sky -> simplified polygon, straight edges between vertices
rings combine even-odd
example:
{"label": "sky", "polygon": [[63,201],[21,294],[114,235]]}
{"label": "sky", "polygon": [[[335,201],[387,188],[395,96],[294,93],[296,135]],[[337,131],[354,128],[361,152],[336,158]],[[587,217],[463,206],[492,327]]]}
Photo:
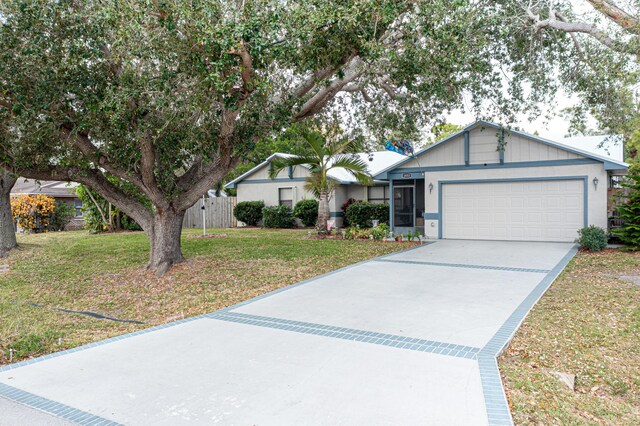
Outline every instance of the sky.
{"label": "sky", "polygon": [[[564,118],[560,111],[566,108],[578,104],[578,99],[569,97],[564,91],[559,91],[556,96],[555,101],[555,105],[540,105],[542,112],[539,118],[533,121],[529,121],[525,114],[520,115],[515,125],[525,132],[533,134],[536,130],[541,137],[552,140],[559,141],[568,136],[570,122]],[[450,113],[445,115],[446,122],[464,126],[475,121],[475,117],[472,113],[455,110]],[[597,128],[596,122],[592,118],[588,120],[588,128]]]}

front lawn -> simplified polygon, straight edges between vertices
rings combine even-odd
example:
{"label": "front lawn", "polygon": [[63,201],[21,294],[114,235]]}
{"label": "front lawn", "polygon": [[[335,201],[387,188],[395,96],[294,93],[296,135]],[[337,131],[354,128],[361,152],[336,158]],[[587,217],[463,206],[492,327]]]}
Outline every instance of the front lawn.
{"label": "front lawn", "polygon": [[[607,250],[600,253],[579,253],[531,312],[499,362],[515,422],[520,425],[561,425],[596,424],[625,425],[640,424],[640,254]],[[575,392],[562,384],[550,371],[576,374]]]}
{"label": "front lawn", "polygon": [[[227,235],[220,238],[190,238],[202,232],[198,230],[186,230],[183,236],[183,250],[190,263],[179,266],[164,277],[158,278],[144,269],[150,247],[143,233],[91,235],[83,231],[19,236],[20,250],[13,252],[8,261],[12,270],[0,274],[0,365],[8,363],[11,348],[14,362],[163,323],[216,310],[293,283],[363,260],[410,247],[412,243],[388,243],[369,241],[319,240],[307,238],[307,231],[250,229],[246,230],[209,230]],[[119,319],[140,321],[145,324],[116,322],[26,305],[30,303],[78,311],[89,311]]]}

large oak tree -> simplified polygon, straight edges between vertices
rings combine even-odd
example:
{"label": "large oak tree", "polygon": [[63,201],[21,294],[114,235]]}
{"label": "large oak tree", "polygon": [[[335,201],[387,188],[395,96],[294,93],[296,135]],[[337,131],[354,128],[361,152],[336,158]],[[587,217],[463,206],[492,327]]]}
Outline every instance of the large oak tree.
{"label": "large oak tree", "polygon": [[[363,129],[371,138],[384,138],[390,131],[411,134],[447,110],[462,107],[509,122],[517,111],[535,112],[539,103],[554,95],[557,85],[552,73],[554,61],[571,61],[563,40],[529,42],[532,34],[507,27],[509,9],[500,2],[464,0],[397,1],[279,0],[199,0],[138,1],[6,0],[0,3],[0,120],[6,130],[0,140],[0,162],[15,174],[36,179],[72,180],[88,185],[143,226],[151,242],[149,267],[161,273],[183,259],[179,242],[184,211],[247,156],[257,140],[310,117],[329,113]],[[152,209],[112,183],[115,177],[131,184],[150,201]]]}

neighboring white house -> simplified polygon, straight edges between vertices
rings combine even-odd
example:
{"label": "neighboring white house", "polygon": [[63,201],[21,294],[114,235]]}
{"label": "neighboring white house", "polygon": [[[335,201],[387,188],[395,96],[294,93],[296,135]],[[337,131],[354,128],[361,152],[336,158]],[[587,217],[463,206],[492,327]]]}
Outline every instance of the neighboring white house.
{"label": "neighboring white house", "polygon": [[[304,189],[306,177],[310,175],[307,167],[296,167],[281,171],[275,179],[269,179],[269,165],[274,158],[278,157],[287,158],[291,154],[275,153],[262,163],[227,184],[225,188],[237,188],[237,202],[262,200],[267,205],[286,205],[293,208],[297,202],[303,199],[313,199],[313,195]],[[376,181],[370,186],[363,186],[357,183],[351,174],[343,169],[331,169],[328,173],[329,177],[338,183],[330,200],[330,215],[336,222],[336,226],[342,226],[342,205],[350,198],[361,200],[368,200],[372,202],[389,203],[388,181]],[[407,157],[388,151],[376,152],[357,154],[360,158],[368,164],[369,172],[372,176]]]}
{"label": "neighboring white house", "polygon": [[[387,166],[370,168],[376,184],[368,188],[335,178],[341,183],[331,204],[332,215],[339,217],[341,203],[348,198],[388,203],[391,197],[390,214],[392,227],[397,234],[416,228],[431,238],[541,241],[574,241],[579,228],[591,224],[607,228],[612,206],[609,195],[617,183],[616,176],[625,175],[629,165],[619,160],[514,130],[505,130],[493,123],[478,121],[445,139],[418,152],[415,158],[399,157],[392,153],[375,153],[373,157],[393,162]],[[228,185],[238,189],[238,201],[264,200],[266,204],[293,204],[304,197],[311,198],[302,190],[307,171],[302,168],[286,171],[274,181],[268,178],[268,165],[271,158]]]}

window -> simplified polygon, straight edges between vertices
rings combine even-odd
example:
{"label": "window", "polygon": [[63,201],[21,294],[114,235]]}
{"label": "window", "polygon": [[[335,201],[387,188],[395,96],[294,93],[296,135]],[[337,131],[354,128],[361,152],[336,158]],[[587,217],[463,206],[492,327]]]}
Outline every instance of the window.
{"label": "window", "polygon": [[290,188],[279,188],[279,197],[278,202],[280,206],[284,205],[293,208],[293,188],[289,187]]}
{"label": "window", "polygon": [[371,186],[367,188],[367,198],[369,202],[374,203],[385,204],[389,204],[389,187],[385,185],[386,186]]}
{"label": "window", "polygon": [[625,180],[625,176],[613,175],[611,176],[610,177],[609,188],[614,189],[618,189],[623,188],[623,185],[622,185]]}
{"label": "window", "polygon": [[82,210],[83,204],[82,200],[78,199],[74,200],[75,213],[75,217],[83,217],[83,213]]}

